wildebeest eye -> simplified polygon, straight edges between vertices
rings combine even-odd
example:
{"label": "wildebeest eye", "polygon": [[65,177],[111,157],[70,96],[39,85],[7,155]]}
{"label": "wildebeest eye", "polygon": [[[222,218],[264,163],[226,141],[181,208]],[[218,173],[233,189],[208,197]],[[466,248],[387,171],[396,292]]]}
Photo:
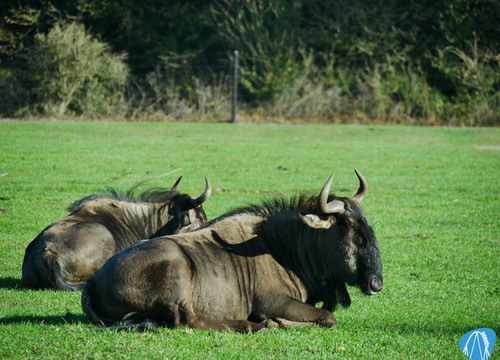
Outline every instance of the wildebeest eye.
{"label": "wildebeest eye", "polygon": [[363,237],[359,236],[355,236],[354,239],[354,241],[355,245],[360,246],[362,245],[364,241]]}

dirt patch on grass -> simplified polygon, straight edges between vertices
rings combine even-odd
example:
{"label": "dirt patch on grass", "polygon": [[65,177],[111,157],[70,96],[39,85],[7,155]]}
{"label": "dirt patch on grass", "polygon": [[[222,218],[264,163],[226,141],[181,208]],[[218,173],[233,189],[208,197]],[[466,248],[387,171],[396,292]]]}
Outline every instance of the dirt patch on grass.
{"label": "dirt patch on grass", "polygon": [[500,146],[475,146],[475,148],[483,150],[493,150],[500,151]]}

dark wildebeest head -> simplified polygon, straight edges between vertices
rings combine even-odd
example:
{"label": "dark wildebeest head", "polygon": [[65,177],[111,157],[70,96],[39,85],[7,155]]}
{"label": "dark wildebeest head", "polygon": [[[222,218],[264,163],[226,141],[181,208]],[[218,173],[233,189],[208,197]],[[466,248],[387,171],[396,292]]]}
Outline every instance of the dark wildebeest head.
{"label": "dark wildebeest head", "polygon": [[46,288],[73,290],[78,289],[89,278],[112,256],[140,240],[165,235],[188,232],[197,228],[206,222],[206,216],[201,204],[210,196],[211,186],[206,178],[206,188],[202,195],[196,198],[178,192],[181,176],[172,189],[158,188],[149,189],[136,197],[137,185],[123,195],[109,188],[107,194],[95,194],[77,201],[68,208],[71,214],[47,227],[27,246],[22,268],[22,278],[25,286],[33,289]]}
{"label": "dark wildebeest head", "polygon": [[[112,257],[87,283],[82,294],[82,306],[89,318],[96,323],[110,324],[121,321],[127,326],[136,326],[142,322],[172,326],[187,325],[205,329],[260,330],[268,321],[277,321],[283,326],[295,322],[331,327],[337,323],[331,312],[338,302],[346,307],[351,303],[345,284],[358,285],[365,294],[375,294],[383,290],[382,265],[377,241],[360,205],[366,194],[367,185],[365,179],[356,171],[360,184],[357,194],[351,198],[329,195],[333,174],[317,197],[301,197],[288,201],[280,198],[260,205],[254,205],[231,212],[211,221],[194,232],[158,238],[139,243]],[[322,300],[325,305],[323,309],[316,308],[315,304]]]}
{"label": "dark wildebeest head", "polygon": [[[325,253],[324,263],[330,263],[327,267],[332,273],[326,276],[324,284],[328,287],[337,289],[335,293],[328,291],[331,295],[323,298],[325,308],[333,310],[338,300],[347,308],[350,304],[350,299],[344,284],[357,285],[365,294],[370,295],[376,294],[381,291],[383,286],[382,265],[378,243],[373,231],[360,205],[366,194],[367,184],[363,176],[355,169],[360,182],[360,186],[355,196],[351,198],[337,198],[329,196],[329,192],[333,175],[329,179],[323,188],[317,200],[317,207],[320,211],[316,214],[309,213],[300,215],[305,224],[312,228],[325,230],[324,236],[317,239],[322,239],[321,249],[331,247],[329,252]],[[331,242],[332,235],[339,241]]]}

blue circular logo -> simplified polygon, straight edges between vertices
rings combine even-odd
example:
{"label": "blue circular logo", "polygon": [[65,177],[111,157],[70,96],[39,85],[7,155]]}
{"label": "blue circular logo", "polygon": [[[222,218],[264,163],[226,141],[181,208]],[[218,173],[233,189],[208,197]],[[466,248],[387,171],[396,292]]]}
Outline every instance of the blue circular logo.
{"label": "blue circular logo", "polygon": [[487,360],[490,356],[493,350],[496,339],[496,334],[492,329],[486,328],[482,328],[470,331],[463,336],[462,337],[459,342],[459,346],[463,353],[467,356],[472,360]]}

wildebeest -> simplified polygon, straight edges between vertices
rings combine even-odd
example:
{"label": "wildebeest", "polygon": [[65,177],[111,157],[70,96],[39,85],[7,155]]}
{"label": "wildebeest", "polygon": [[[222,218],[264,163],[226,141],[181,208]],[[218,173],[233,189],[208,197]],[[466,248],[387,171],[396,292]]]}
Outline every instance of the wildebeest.
{"label": "wildebeest", "polygon": [[[355,170],[361,185],[353,198],[329,196],[333,174],[329,179],[318,196],[307,197],[303,195],[290,200],[276,199],[260,205],[253,205],[230,212],[211,221],[194,232],[157,238],[139,243],[112,257],[86,284],[82,293],[82,309],[94,323],[109,325],[121,322],[121,326],[131,327],[145,324],[178,327],[184,325],[204,329],[231,329],[239,331],[258,331],[270,321],[311,323],[327,327],[337,325],[332,312],[338,302],[347,308],[351,303],[345,284],[358,285],[365,294],[375,294],[381,291],[383,286],[381,257],[376,237],[359,204],[366,195],[367,184],[362,175]],[[315,303],[324,301],[324,308],[316,308]]]}
{"label": "wildebeest", "polygon": [[22,279],[25,286],[33,289],[48,288],[70,290],[80,289],[85,281],[89,278],[112,256],[140,240],[144,239],[194,230],[206,222],[206,215],[201,205],[211,194],[210,183],[207,178],[205,191],[197,199],[178,192],[182,177],[180,177],[171,189],[161,188],[153,188],[136,195],[138,185],[130,189],[126,194],[122,195],[109,188],[107,194],[95,194],[74,202],[68,209],[71,214],[47,227],[29,244],[26,250],[22,268]]}

